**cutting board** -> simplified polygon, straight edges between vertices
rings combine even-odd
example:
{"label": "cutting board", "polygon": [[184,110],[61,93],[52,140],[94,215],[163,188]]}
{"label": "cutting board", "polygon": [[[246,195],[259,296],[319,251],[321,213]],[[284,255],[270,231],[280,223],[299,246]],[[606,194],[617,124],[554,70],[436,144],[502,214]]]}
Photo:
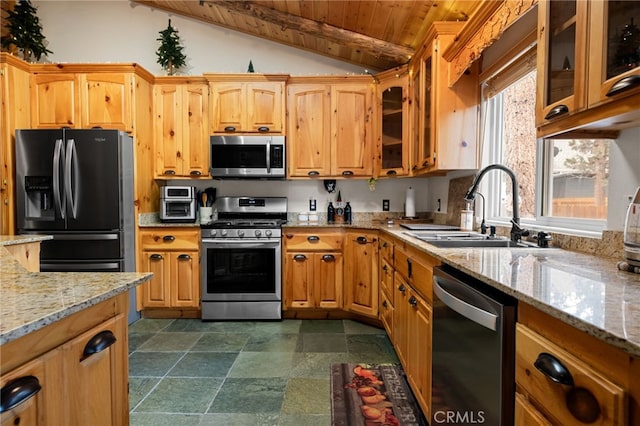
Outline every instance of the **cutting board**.
{"label": "cutting board", "polygon": [[459,230],[459,227],[448,225],[444,225],[424,223],[401,223],[400,226],[407,229],[412,230],[433,231],[454,230]]}

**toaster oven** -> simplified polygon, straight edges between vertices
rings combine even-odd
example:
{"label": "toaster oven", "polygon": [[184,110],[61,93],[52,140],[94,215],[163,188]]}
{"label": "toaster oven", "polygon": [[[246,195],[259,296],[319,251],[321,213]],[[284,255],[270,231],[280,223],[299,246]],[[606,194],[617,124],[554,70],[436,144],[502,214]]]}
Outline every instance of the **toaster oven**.
{"label": "toaster oven", "polygon": [[181,186],[166,186],[161,188],[160,209],[160,222],[188,223],[196,221],[196,192],[195,187]]}

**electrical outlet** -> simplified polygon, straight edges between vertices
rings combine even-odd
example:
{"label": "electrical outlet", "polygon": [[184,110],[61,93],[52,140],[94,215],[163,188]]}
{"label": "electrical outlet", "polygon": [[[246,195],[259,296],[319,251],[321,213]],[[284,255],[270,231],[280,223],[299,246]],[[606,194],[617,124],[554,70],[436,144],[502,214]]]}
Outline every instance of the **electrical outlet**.
{"label": "electrical outlet", "polygon": [[309,211],[316,211],[316,200],[314,199],[310,199],[309,202]]}
{"label": "electrical outlet", "polygon": [[439,197],[437,200],[437,212],[440,212],[441,210],[441,200]]}
{"label": "electrical outlet", "polygon": [[382,202],[382,210],[385,211],[389,211],[390,209],[390,201],[387,199],[383,199]]}

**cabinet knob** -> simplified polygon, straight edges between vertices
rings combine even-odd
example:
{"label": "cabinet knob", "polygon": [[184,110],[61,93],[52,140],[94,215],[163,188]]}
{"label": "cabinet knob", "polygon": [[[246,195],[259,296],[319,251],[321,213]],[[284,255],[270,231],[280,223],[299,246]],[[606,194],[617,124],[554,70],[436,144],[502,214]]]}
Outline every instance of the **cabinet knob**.
{"label": "cabinet knob", "polygon": [[227,132],[235,132],[236,130],[237,129],[233,126],[228,126],[223,129]]}
{"label": "cabinet knob", "polygon": [[384,272],[388,271],[388,266],[385,264],[382,268]]}
{"label": "cabinet knob", "polygon": [[24,376],[14,380],[5,385],[0,391],[0,413],[3,413],[16,407],[35,395],[42,389],[37,378],[33,376]]}
{"label": "cabinet knob", "polygon": [[413,296],[411,296],[408,301],[408,302],[412,307],[416,307],[417,305],[417,299]]}
{"label": "cabinet knob", "polygon": [[368,239],[364,236],[360,236],[356,238],[356,242],[359,244],[364,244],[368,243]]}
{"label": "cabinet knob", "polygon": [[104,330],[91,338],[87,343],[83,351],[83,360],[94,354],[101,352],[105,350],[116,342],[116,338],[114,334],[109,330]]}
{"label": "cabinet knob", "polygon": [[403,293],[406,291],[406,288],[404,284],[400,284],[398,288],[399,291]]}
{"label": "cabinet knob", "polygon": [[382,243],[382,247],[385,248],[389,245],[388,244],[386,241]]}
{"label": "cabinet knob", "polygon": [[388,307],[388,304],[386,300],[384,300],[382,304],[383,307],[386,308]]}
{"label": "cabinet knob", "polygon": [[171,242],[175,241],[175,237],[172,235],[167,235],[163,237],[163,241],[167,242]]}

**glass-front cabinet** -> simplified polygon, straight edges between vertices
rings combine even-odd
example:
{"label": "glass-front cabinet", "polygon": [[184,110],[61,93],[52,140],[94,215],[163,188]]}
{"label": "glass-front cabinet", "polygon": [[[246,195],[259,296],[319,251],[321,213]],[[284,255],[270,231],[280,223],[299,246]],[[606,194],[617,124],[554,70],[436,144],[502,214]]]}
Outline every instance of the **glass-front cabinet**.
{"label": "glass-front cabinet", "polygon": [[590,37],[589,55],[597,55],[596,59],[589,57],[589,75],[588,106],[592,107],[627,94],[640,93],[640,1],[623,1],[595,1],[591,2]]}
{"label": "glass-front cabinet", "polygon": [[380,110],[381,114],[379,148],[379,176],[403,176],[409,174],[409,127],[408,72],[407,65],[376,74],[380,81],[378,85],[378,100],[381,106]]}

